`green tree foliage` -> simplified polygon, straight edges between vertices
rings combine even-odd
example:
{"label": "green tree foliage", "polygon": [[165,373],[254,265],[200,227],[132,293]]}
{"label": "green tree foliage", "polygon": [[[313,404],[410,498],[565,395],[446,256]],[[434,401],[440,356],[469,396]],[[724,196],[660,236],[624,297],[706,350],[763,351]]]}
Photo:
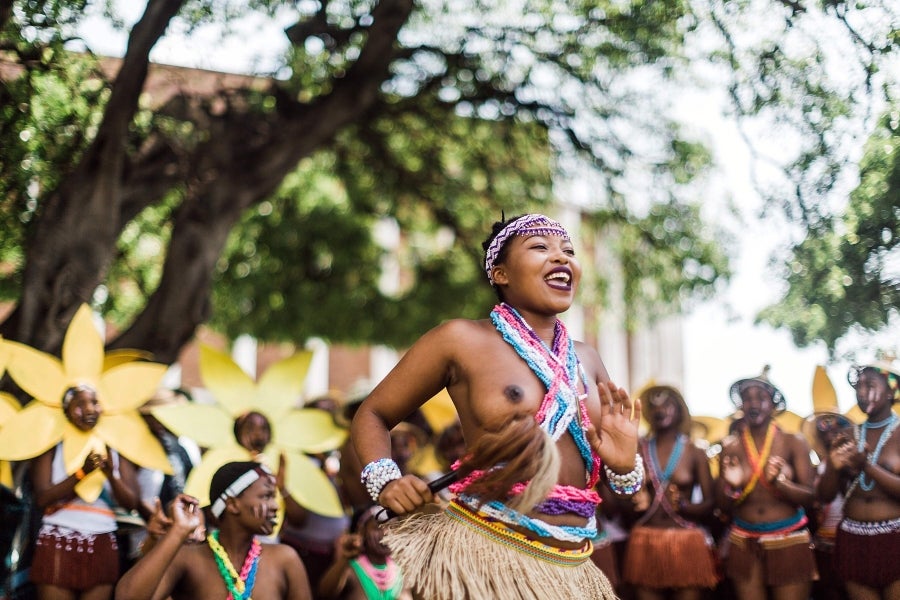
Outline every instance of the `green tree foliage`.
{"label": "green tree foliage", "polygon": [[895,109],[884,117],[879,128],[869,140],[864,157],[860,163],[860,183],[851,194],[845,213],[822,222],[791,250],[792,258],[784,273],[788,288],[780,303],[765,310],[760,317],[771,324],[788,328],[799,345],[808,345],[816,341],[824,341],[831,352],[835,351],[838,341],[851,331],[876,332],[888,326],[900,308],[900,255],[897,251],[900,240],[900,113]]}
{"label": "green tree foliage", "polygon": [[[118,323],[121,333],[110,346],[143,348],[171,361],[199,324],[209,322],[224,332],[299,342],[315,334],[330,340],[403,344],[449,315],[482,315],[493,298],[480,270],[480,242],[498,216],[548,207],[556,177],[574,177],[589,169],[598,185],[579,207],[600,222],[624,227],[619,253],[642,253],[641,260],[623,261],[629,294],[645,317],[677,308],[688,296],[706,294],[728,267],[691,196],[709,158],[667,118],[664,89],[682,64],[684,39],[698,23],[687,5],[680,1],[579,3],[538,0],[456,3],[402,0],[315,2],[203,0],[151,0],[129,32],[126,54],[118,64],[93,57],[77,39],[79,20],[97,6],[89,1],[32,0],[0,4],[4,120],[0,125],[1,217],[4,228],[0,293],[17,303],[0,334],[48,350],[58,349],[67,320],[81,302],[90,301]],[[276,73],[202,86],[165,84],[174,71],[149,65],[149,52],[169,28],[190,32],[202,23],[229,26],[249,10],[265,15],[292,13],[297,21],[285,31],[291,45]],[[392,229],[400,233],[400,246],[388,249],[376,233]],[[397,285],[388,285],[381,274],[392,268],[402,274]],[[644,227],[663,236],[659,240],[637,233]]]}
{"label": "green tree foliage", "polygon": [[[781,301],[760,313],[759,320],[788,329],[802,347],[823,341],[833,355],[847,332],[873,333],[886,327],[898,309],[896,244],[898,193],[896,170],[896,140],[900,36],[900,4],[884,0],[840,1],[749,0],[725,3],[711,0],[696,4],[713,36],[722,41],[721,50],[712,55],[723,65],[735,113],[741,117],[747,137],[762,140],[757,149],[759,187],[765,199],[763,218],[781,214],[796,225],[795,235],[773,262],[786,284]],[[747,35],[749,22],[758,24],[752,35]],[[868,139],[864,159],[862,145]]]}

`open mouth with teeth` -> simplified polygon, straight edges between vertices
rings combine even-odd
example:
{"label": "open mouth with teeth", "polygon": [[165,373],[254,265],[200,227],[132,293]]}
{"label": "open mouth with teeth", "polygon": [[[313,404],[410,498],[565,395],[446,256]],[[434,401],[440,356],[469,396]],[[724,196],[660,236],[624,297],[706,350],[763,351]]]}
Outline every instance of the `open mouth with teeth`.
{"label": "open mouth with teeth", "polygon": [[564,289],[570,289],[572,284],[572,275],[568,271],[562,270],[557,270],[547,275],[544,279],[547,282],[553,287]]}

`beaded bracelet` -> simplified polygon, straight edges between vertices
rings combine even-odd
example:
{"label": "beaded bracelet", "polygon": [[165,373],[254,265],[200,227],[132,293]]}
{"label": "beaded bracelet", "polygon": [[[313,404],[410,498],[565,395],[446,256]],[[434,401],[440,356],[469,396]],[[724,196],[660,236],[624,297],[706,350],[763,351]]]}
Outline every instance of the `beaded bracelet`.
{"label": "beaded bracelet", "polygon": [[635,458],[635,465],[633,470],[624,474],[618,474],[613,471],[604,463],[604,468],[608,481],[608,485],[616,494],[623,495],[632,495],[641,489],[645,474],[643,460],[639,452]]}
{"label": "beaded bracelet", "polygon": [[377,503],[382,489],[390,482],[401,478],[402,474],[399,467],[396,462],[389,458],[381,458],[367,464],[362,470],[360,478],[362,483],[375,503]]}

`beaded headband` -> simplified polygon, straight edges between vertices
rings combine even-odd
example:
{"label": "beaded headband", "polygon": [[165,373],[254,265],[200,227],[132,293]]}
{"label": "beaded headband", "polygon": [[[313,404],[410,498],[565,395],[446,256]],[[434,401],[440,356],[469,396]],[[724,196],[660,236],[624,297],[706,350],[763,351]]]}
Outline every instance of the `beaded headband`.
{"label": "beaded headband", "polygon": [[215,517],[219,518],[224,511],[227,499],[239,496],[243,492],[262,476],[273,476],[270,470],[263,464],[258,464],[235,479],[216,499],[212,504],[210,510]]}
{"label": "beaded headband", "polygon": [[510,221],[491,241],[486,251],[484,267],[489,280],[493,285],[492,271],[499,254],[510,237],[527,235],[558,236],[570,240],[569,234],[559,222],[541,214],[527,214]]}

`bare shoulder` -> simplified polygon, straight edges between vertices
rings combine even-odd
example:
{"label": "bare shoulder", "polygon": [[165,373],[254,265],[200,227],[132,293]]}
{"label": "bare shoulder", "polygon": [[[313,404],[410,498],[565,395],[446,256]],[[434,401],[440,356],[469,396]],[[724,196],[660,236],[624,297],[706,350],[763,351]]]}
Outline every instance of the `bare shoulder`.
{"label": "bare shoulder", "polygon": [[263,555],[268,559],[272,559],[280,565],[293,568],[297,565],[303,569],[303,564],[298,554],[294,548],[286,544],[279,543],[277,544],[263,544],[262,549]]}
{"label": "bare shoulder", "polygon": [[810,449],[807,441],[805,437],[798,433],[787,433],[785,436],[786,442],[792,450],[808,456],[808,454]]}
{"label": "bare shoulder", "polygon": [[475,320],[458,318],[446,321],[435,327],[427,334],[443,340],[471,340],[473,336],[477,337],[486,335],[496,331],[488,319]]}
{"label": "bare shoulder", "polygon": [[597,382],[609,381],[609,376],[605,366],[599,353],[595,348],[581,341],[575,341],[574,344],[577,355],[582,364],[591,377]]}

